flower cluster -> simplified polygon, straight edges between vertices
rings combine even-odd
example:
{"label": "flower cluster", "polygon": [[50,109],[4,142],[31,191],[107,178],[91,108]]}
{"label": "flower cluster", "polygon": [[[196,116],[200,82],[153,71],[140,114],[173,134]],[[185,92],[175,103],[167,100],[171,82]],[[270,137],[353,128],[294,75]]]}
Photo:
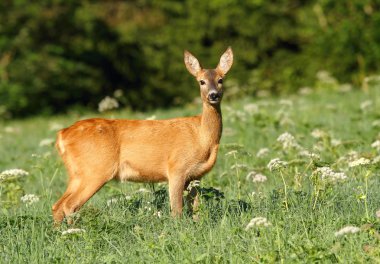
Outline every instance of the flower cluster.
{"label": "flower cluster", "polygon": [[257,104],[251,103],[249,104],[248,104],[244,106],[244,110],[251,115],[255,115],[255,114],[259,113],[259,106]]}
{"label": "flower cluster", "polygon": [[153,115],[148,117],[144,120],[156,120],[157,119],[156,115]]}
{"label": "flower cluster", "polygon": [[127,195],[119,197],[114,197],[110,199],[107,200],[107,206],[110,206],[126,200],[131,200],[132,198],[131,196]]}
{"label": "flower cluster", "polygon": [[360,230],[360,228],[359,227],[351,226],[348,226],[341,228],[339,231],[335,232],[335,235],[336,237],[345,235],[349,234],[353,234],[359,232]]}
{"label": "flower cluster", "polygon": [[98,106],[99,113],[100,112],[106,112],[104,111],[115,109],[119,107],[119,104],[117,100],[111,97],[107,96],[103,99],[102,99]]}
{"label": "flower cluster", "polygon": [[317,168],[314,172],[314,174],[317,174],[321,176],[322,180],[325,180],[333,182],[344,180],[348,177],[342,172],[334,172],[331,168],[327,167],[319,167],[321,168]]}
{"label": "flower cluster", "polygon": [[21,169],[8,169],[10,170],[6,170],[0,173],[0,181],[15,177],[20,177],[29,175],[30,174],[26,171]]}
{"label": "flower cluster", "polygon": [[87,232],[83,229],[75,228],[71,228],[69,229],[68,229],[62,232],[62,235],[75,234],[83,233]]}
{"label": "flower cluster", "polygon": [[303,150],[298,153],[300,156],[307,157],[311,159],[316,160],[320,159],[320,155],[317,154],[309,151],[307,150]]}
{"label": "flower cluster", "polygon": [[232,150],[228,152],[224,155],[227,156],[235,156],[239,153],[238,152],[237,150]]}
{"label": "flower cluster", "polygon": [[311,132],[311,136],[317,139],[319,139],[327,137],[329,135],[324,131],[319,129],[315,129]]}
{"label": "flower cluster", "polygon": [[376,149],[380,151],[380,140],[378,140],[374,141],[371,145],[371,147]]}
{"label": "flower cluster", "polygon": [[282,145],[283,149],[299,148],[299,146],[294,137],[294,136],[287,132],[286,132],[282,134],[277,138],[277,142],[280,142]]}
{"label": "flower cluster", "polygon": [[274,159],[273,159],[268,163],[267,168],[271,171],[278,170],[287,166],[288,164],[288,163],[279,159],[280,158],[276,158]]}
{"label": "flower cluster", "polygon": [[20,198],[22,202],[28,205],[38,202],[40,200],[39,197],[33,194],[27,194],[25,195]]}
{"label": "flower cluster", "polygon": [[265,175],[258,173],[254,171],[250,171],[252,172],[249,172],[246,178],[248,179],[246,180],[250,179],[253,181],[251,182],[257,183],[261,183],[267,181],[267,177]]}
{"label": "flower cluster", "polygon": [[40,147],[49,146],[53,145],[55,141],[55,140],[50,138],[46,138],[46,139],[41,140],[39,144]]}
{"label": "flower cluster", "polygon": [[376,164],[380,162],[380,156],[376,156],[374,159],[373,157],[372,164]]}
{"label": "flower cluster", "polygon": [[370,164],[370,160],[362,157],[356,160],[354,160],[348,163],[349,167],[355,167],[363,165],[367,165]]}
{"label": "flower cluster", "polygon": [[257,152],[256,156],[259,158],[266,156],[269,152],[269,149],[267,148],[262,148]]}
{"label": "flower cluster", "polygon": [[260,226],[264,227],[268,227],[272,225],[267,219],[268,218],[262,217],[256,217],[252,219],[251,219],[247,226],[246,226],[245,230],[247,230],[254,227],[260,227]]}
{"label": "flower cluster", "polygon": [[376,211],[376,217],[379,218],[380,218],[380,210]]}
{"label": "flower cluster", "polygon": [[370,108],[372,107],[373,103],[371,100],[365,100],[367,101],[363,101],[360,105],[360,109],[363,111],[366,111]]}

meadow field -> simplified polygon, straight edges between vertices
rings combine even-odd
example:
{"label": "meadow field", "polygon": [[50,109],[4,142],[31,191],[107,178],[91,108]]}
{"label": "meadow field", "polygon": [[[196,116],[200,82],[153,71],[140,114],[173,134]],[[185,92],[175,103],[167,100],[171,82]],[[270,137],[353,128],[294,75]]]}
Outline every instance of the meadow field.
{"label": "meadow field", "polygon": [[94,117],[140,119],[153,118],[160,119],[198,114],[202,110],[199,104],[189,104],[186,108],[141,113],[119,110],[102,114],[73,112],[67,115],[0,121],[0,182],[1,202],[0,225],[0,263],[276,263],[380,263],[380,92],[376,86],[365,91],[340,87],[336,89],[301,89],[299,94],[281,97],[261,97],[222,102],[224,129],[216,166],[202,180],[198,187],[202,197],[197,221],[185,213],[182,218],[174,219],[170,215],[166,184],[146,184],[109,182],[74,217],[75,223],[71,227],[65,223],[54,229],[51,214],[51,206],[66,189],[67,173],[54,148],[55,132],[79,119]]}

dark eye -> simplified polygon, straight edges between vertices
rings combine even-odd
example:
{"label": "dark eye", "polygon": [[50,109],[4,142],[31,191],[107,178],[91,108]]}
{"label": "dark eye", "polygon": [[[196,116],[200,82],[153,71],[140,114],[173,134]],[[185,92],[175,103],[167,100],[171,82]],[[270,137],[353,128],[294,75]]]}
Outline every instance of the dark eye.
{"label": "dark eye", "polygon": [[205,85],[205,81],[204,80],[200,80],[200,83],[201,85]]}
{"label": "dark eye", "polygon": [[222,84],[223,83],[223,79],[219,79],[218,82],[218,84]]}

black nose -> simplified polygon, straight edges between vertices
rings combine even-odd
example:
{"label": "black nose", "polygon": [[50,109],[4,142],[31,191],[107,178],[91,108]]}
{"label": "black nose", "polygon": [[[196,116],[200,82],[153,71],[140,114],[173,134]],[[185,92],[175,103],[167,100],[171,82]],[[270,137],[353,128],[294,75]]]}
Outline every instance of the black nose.
{"label": "black nose", "polygon": [[216,92],[211,92],[208,94],[209,100],[213,101],[217,101],[220,97],[220,95]]}

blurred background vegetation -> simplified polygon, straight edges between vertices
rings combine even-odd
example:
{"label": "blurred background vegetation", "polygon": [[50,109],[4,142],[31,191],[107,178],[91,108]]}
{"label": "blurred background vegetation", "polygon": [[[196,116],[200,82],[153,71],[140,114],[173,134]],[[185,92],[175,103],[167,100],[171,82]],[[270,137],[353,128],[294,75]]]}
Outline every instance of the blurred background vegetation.
{"label": "blurred background vegetation", "polygon": [[146,110],[157,107],[165,107],[187,103],[200,94],[196,84],[183,65],[183,50],[188,49],[197,56],[206,68],[215,68],[220,56],[227,46],[232,46],[235,54],[235,63],[229,77],[226,89],[237,96],[245,94],[256,95],[261,89],[275,93],[295,92],[305,86],[315,87],[318,81],[317,72],[332,74],[340,83],[353,83],[357,88],[361,86],[365,77],[379,72],[380,63],[380,2],[376,0],[352,0],[348,1],[322,0],[307,1],[297,0],[279,1],[251,0],[247,1],[231,0],[186,0],[182,1],[166,0],[105,1],[49,0],[30,1],[26,0],[1,0],[0,5],[0,117],[20,117],[36,114],[48,114],[67,111],[78,105],[95,109],[100,100],[106,96],[114,96],[126,107],[139,110]]}

